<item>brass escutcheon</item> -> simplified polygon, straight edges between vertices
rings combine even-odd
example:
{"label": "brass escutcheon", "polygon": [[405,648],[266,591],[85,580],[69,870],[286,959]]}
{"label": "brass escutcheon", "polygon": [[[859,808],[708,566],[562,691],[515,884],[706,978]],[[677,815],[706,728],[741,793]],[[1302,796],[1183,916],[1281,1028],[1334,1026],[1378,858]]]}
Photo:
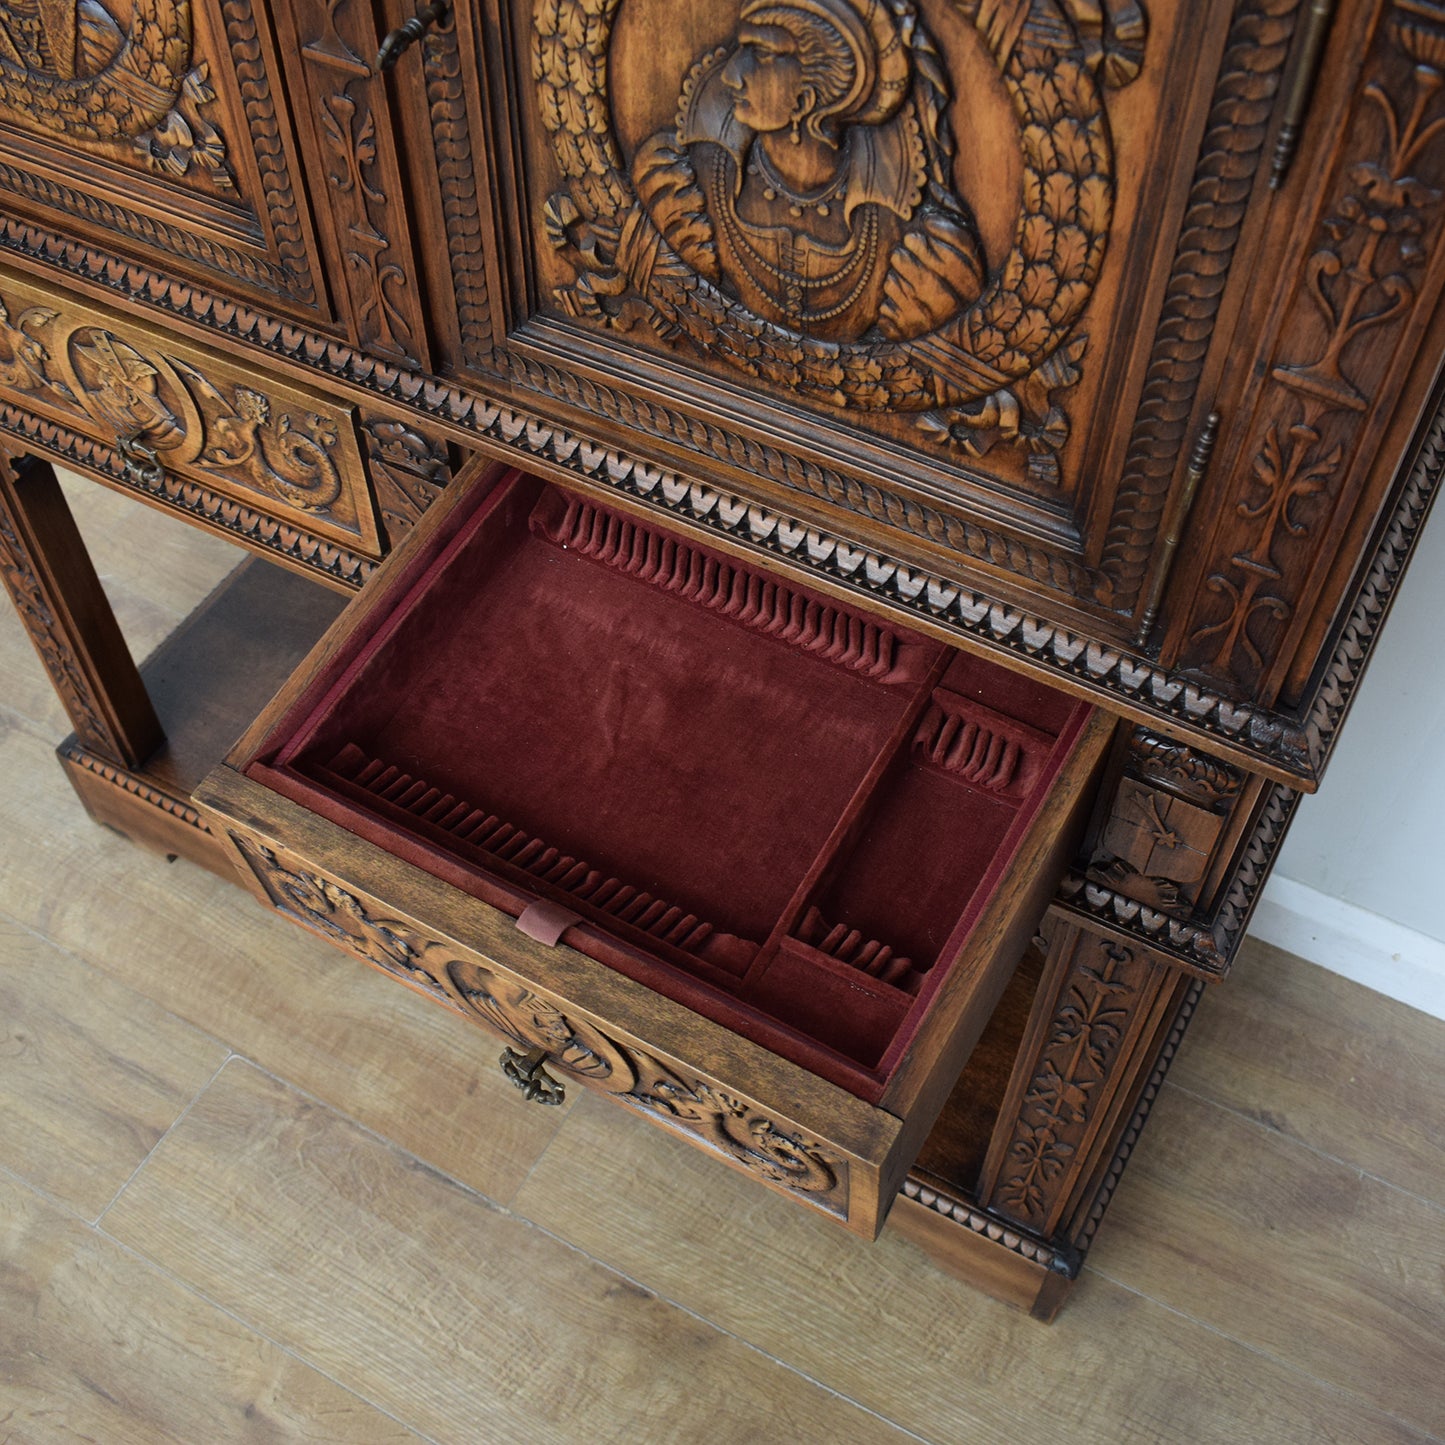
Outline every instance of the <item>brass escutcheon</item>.
{"label": "brass escutcheon", "polygon": [[548,1074],[543,1066],[549,1057],[545,1049],[536,1047],[524,1054],[508,1046],[500,1057],[503,1074],[521,1090],[527,1100],[550,1105],[560,1105],[565,1099],[565,1084]]}

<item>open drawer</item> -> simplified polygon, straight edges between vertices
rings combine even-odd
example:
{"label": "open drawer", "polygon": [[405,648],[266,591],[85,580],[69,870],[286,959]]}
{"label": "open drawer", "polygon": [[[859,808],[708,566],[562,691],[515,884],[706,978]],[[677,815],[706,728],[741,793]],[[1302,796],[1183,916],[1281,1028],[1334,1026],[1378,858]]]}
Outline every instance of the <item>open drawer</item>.
{"label": "open drawer", "polygon": [[503,1060],[532,1097],[575,1079],[673,1128],[759,1179],[873,1237],[1020,956],[1072,849],[1110,729],[1104,716],[1048,687],[534,477],[496,468],[448,491],[197,795],[254,891],[284,913],[483,1024],[511,1046]]}

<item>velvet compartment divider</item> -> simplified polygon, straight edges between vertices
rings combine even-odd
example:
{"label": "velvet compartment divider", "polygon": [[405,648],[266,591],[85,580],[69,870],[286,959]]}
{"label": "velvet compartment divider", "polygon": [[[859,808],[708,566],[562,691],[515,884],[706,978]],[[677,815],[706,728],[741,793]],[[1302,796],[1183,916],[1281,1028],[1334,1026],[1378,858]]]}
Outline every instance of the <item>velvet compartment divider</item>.
{"label": "velvet compartment divider", "polygon": [[[270,736],[248,773],[320,814],[515,917],[540,898],[578,914],[564,942],[861,1095],[875,1098],[938,979],[963,944],[980,885],[1045,791],[1079,709],[1013,675],[587,499],[515,472],[498,482],[469,518],[411,561],[387,621],[342,653]],[[1006,715],[1011,710],[1043,708],[1043,727]]]}

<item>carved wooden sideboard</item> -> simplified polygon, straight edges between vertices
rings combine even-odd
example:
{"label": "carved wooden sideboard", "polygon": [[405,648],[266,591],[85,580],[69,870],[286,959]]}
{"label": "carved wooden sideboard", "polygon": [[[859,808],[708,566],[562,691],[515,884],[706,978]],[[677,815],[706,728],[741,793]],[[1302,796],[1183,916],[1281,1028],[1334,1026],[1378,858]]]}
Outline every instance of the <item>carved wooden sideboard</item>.
{"label": "carved wooden sideboard", "polygon": [[[1314,789],[1441,473],[1445,418],[1436,376],[1445,348],[1445,0],[695,0],[442,0],[418,10],[398,0],[2,0],[0,44],[0,570],[76,727],[59,753],[87,807],[142,842],[242,879],[264,902],[491,1031],[529,1101],[591,1086],[866,1237],[891,1220],[961,1275],[1048,1318],[1077,1272],[1202,987],[1225,976],[1300,791]],[[129,657],[54,480],[53,462],[223,535],[287,570],[243,569],[141,675]]]}

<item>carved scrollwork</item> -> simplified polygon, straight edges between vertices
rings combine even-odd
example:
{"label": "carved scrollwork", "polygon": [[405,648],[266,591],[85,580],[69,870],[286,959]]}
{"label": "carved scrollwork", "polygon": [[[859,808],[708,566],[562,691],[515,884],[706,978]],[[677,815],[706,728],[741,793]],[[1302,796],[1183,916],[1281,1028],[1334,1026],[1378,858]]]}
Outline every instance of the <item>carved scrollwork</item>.
{"label": "carved scrollwork", "polygon": [[232,835],[233,840],[278,910],[298,920],[356,956],[423,989],[439,999],[450,1000],[449,991],[423,959],[427,947],[416,940],[403,923],[374,917],[357,897],[330,880],[308,871],[284,865],[272,849]]}
{"label": "carved scrollwork", "polygon": [[[545,231],[573,260],[578,280],[557,295],[564,310],[624,330],[640,322],[815,403],[859,411],[912,413],[930,437],[978,454],[1002,439],[1052,454],[1068,436],[1068,420],[1055,395],[1076,382],[1085,339],[1075,332],[1099,274],[1112,221],[1115,181],[1103,90],[1134,78],[1141,59],[1146,20],[1139,4],[1102,7],[1044,0],[957,4],[988,50],[1012,102],[1024,161],[1023,203],[1012,249],[995,268],[987,265],[968,206],[954,192],[948,68],[911,0],[744,0],[735,44],[699,58],[683,85],[676,130],[652,137],[626,166],[612,132],[606,62],[619,0],[536,0],[533,60],[543,119],[567,185],[545,207]],[[757,76],[779,56],[796,70],[784,107]]]}
{"label": "carved scrollwork", "polygon": [[88,423],[117,446],[133,479],[154,488],[168,469],[243,481],[251,489],[310,514],[327,514],[342,495],[344,482],[336,460],[340,436],[337,418],[273,400],[273,395],[233,379],[215,379],[196,365],[127,339],[85,315],[65,316],[16,289],[17,301],[0,296],[0,382],[15,392]]}
{"label": "carved scrollwork", "polygon": [[364,960],[462,1008],[491,1031],[530,1050],[545,1050],[548,1069],[577,1079],[677,1129],[767,1183],[804,1196],[819,1208],[847,1217],[849,1162],[821,1142],[779,1125],[765,1110],[663,1062],[637,1046],[612,1039],[605,1031],[498,972],[470,960],[412,924],[375,916],[366,902],[330,879],[281,861],[274,849],[233,833],[231,839],[277,908]]}

